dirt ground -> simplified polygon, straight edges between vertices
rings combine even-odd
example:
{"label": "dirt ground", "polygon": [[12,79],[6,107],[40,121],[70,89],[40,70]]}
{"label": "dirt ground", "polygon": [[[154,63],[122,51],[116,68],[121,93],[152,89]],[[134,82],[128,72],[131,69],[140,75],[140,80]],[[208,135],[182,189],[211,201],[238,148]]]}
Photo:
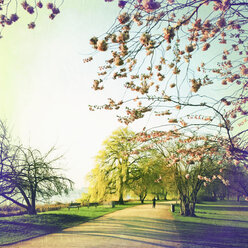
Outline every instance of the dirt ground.
{"label": "dirt ground", "polygon": [[154,208],[150,205],[142,205],[135,207],[124,209],[104,216],[97,219],[72,228],[64,229],[63,232],[51,234],[5,247],[22,248],[58,248],[91,247],[141,247],[145,248],[154,247],[181,247],[179,240],[179,236],[173,223],[173,218],[169,209],[169,205],[161,203]]}

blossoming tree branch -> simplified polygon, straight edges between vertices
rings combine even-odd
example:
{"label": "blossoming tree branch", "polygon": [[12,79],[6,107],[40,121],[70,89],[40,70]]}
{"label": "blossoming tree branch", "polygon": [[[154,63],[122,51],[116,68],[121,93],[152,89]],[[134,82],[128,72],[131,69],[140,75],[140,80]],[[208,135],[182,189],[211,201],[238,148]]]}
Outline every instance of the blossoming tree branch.
{"label": "blossoming tree branch", "polygon": [[[118,117],[119,121],[128,124],[140,118],[152,117],[161,118],[159,128],[153,128],[152,134],[161,135],[162,126],[166,131],[162,134],[167,135],[170,128],[183,135],[189,131],[212,135],[225,147],[226,153],[223,159],[231,158],[235,164],[240,164],[247,166],[248,159],[247,134],[247,120],[248,108],[247,83],[248,69],[247,35],[248,11],[247,2],[243,0],[205,0],[183,1],[168,0],[164,1],[146,0],[130,0],[128,1],[119,1],[120,12],[112,26],[103,35],[90,38],[90,43],[96,51],[105,52],[107,59],[99,69],[98,75],[93,84],[93,90],[104,90],[110,80],[116,80],[128,93],[121,99],[109,98],[108,102],[100,106],[90,106],[90,110],[101,109],[124,109],[126,114]],[[96,55],[85,59],[85,63],[91,61]],[[150,135],[145,126],[143,135]]]}
{"label": "blossoming tree branch", "polygon": [[0,23],[2,27],[2,29],[0,32],[1,37],[2,37],[3,29],[15,24],[19,19],[21,14],[23,17],[23,15],[30,16],[31,20],[26,26],[30,29],[34,29],[36,25],[40,11],[47,9],[49,10],[49,17],[52,21],[60,12],[59,8],[63,2],[63,0],[59,1],[49,1],[45,0],[41,1],[42,0],[36,1],[25,1],[27,0],[22,1],[16,0],[17,1],[11,0],[0,0]]}

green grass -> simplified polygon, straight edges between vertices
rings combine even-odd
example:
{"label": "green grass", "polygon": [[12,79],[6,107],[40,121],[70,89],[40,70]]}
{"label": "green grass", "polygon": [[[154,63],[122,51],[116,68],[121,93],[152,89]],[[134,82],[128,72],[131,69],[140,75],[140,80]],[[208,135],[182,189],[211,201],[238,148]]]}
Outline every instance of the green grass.
{"label": "green grass", "polygon": [[248,247],[248,203],[246,202],[239,203],[232,201],[221,201],[219,202],[206,202],[202,204],[198,204],[196,208],[196,213],[197,217],[184,217],[179,214],[179,205],[176,206],[176,210],[174,214],[176,227],[180,234],[183,247],[207,247],[221,247],[225,248],[230,247]]}
{"label": "green grass", "polygon": [[[196,213],[197,217],[186,217],[180,216],[178,204],[176,207],[176,212],[174,213],[175,221],[170,224],[175,224],[180,235],[180,239],[183,247],[189,248],[202,247],[200,248],[221,247],[219,248],[238,247],[243,248],[248,247],[248,203],[244,202],[240,203],[228,201],[222,201],[220,202],[206,202],[202,204],[198,204],[196,208]],[[118,205],[114,208],[103,206],[86,208],[88,207],[83,207],[79,209],[64,209],[42,213],[35,216],[26,215],[0,218],[0,246],[13,243],[51,233],[60,231],[65,228],[72,227],[115,211],[140,204],[136,203],[129,203],[125,205]],[[150,201],[145,203],[152,203]]]}
{"label": "green grass", "polygon": [[135,206],[140,204],[137,202],[131,202],[124,205],[116,205],[115,209],[108,206],[98,206],[97,208],[93,207],[88,208],[86,207],[82,207],[79,209],[73,208],[69,210],[66,208],[54,211],[45,212],[34,216],[24,215],[21,216],[3,217],[0,218],[0,246],[3,245],[10,244],[25,240],[43,235],[50,233],[57,232],[69,227],[75,226],[88,221],[99,217],[112,212],[120,210],[125,208]]}

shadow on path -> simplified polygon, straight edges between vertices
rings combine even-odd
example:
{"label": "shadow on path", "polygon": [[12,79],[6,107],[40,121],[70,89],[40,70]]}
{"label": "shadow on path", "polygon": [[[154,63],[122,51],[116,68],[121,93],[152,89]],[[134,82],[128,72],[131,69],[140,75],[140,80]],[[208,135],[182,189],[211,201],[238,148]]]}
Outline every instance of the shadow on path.
{"label": "shadow on path", "polygon": [[168,206],[162,204],[153,209],[150,205],[146,205],[129,208],[118,211],[78,226],[66,229],[60,232],[13,245],[7,247],[20,248],[55,248],[88,247],[132,247],[136,248],[140,247],[144,248],[157,247],[181,247],[179,242],[179,236],[176,229]]}

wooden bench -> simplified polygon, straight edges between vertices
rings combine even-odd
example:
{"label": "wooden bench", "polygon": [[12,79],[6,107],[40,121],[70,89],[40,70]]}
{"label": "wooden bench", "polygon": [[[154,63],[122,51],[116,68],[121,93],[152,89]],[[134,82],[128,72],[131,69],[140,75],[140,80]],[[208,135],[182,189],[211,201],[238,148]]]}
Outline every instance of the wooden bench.
{"label": "wooden bench", "polygon": [[79,209],[81,206],[81,204],[79,203],[70,203],[68,207],[68,210],[70,210],[70,208],[78,208],[78,211]]}
{"label": "wooden bench", "polygon": [[88,205],[88,209],[90,206],[95,206],[96,207],[100,204],[96,202],[92,202],[94,203],[88,203],[87,207]]}

